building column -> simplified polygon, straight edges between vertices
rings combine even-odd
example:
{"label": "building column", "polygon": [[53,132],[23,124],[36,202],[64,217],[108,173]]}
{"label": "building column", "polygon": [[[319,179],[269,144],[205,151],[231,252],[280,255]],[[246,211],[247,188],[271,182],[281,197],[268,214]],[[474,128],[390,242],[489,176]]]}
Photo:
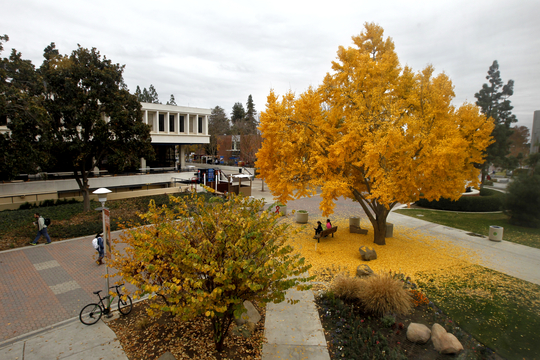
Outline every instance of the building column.
{"label": "building column", "polygon": [[170,131],[170,122],[169,118],[170,114],[168,111],[166,114],[165,122],[164,126],[165,124],[165,133],[169,133]]}
{"label": "building column", "polygon": [[144,158],[140,158],[140,168],[142,172],[145,172],[146,170],[146,159]]}
{"label": "building column", "polygon": [[179,145],[180,151],[179,160],[180,158],[180,167],[181,169],[185,168],[185,145]]}
{"label": "building column", "polygon": [[143,120],[145,124],[148,124],[148,110],[146,110],[145,109],[144,114]]}
{"label": "building column", "polygon": [[205,115],[205,117],[203,123],[205,129],[204,134],[207,135],[209,134],[208,123],[208,115]]}
{"label": "building column", "polygon": [[189,135],[190,133],[189,129],[190,125],[190,118],[189,114],[186,114],[185,119],[185,126],[186,134]]}

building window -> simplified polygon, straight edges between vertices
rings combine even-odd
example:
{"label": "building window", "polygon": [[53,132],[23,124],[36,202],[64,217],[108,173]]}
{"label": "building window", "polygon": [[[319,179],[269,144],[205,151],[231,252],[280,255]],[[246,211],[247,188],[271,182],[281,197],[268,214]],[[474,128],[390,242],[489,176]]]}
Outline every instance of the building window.
{"label": "building window", "polygon": [[202,133],[203,132],[202,129],[203,120],[202,117],[198,117],[198,133]]}
{"label": "building window", "polygon": [[165,121],[164,118],[164,114],[159,114],[159,132],[164,132],[165,130],[164,125]]}
{"label": "building window", "polygon": [[170,132],[174,132],[175,124],[174,125],[175,120],[175,116],[173,115],[169,115],[169,130]]}
{"label": "building window", "polygon": [[185,131],[184,116],[180,116],[179,118],[180,124],[180,132],[182,133],[186,132]]}

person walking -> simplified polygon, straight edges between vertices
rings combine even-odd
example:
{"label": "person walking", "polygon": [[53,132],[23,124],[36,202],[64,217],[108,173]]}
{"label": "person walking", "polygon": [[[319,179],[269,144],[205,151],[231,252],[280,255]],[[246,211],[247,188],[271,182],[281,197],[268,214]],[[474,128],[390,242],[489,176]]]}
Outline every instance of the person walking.
{"label": "person walking", "polygon": [[93,246],[98,252],[98,258],[96,262],[98,265],[102,265],[102,260],[104,256],[104,245],[103,241],[102,234],[100,231],[93,240],[92,242]]}
{"label": "person walking", "polygon": [[50,244],[51,243],[51,239],[47,231],[47,225],[45,225],[45,221],[43,217],[38,214],[40,213],[35,213],[33,217],[37,220],[32,223],[38,227],[38,231],[36,236],[32,243],[31,241],[29,245],[35,246],[42,235],[46,238],[46,244]]}

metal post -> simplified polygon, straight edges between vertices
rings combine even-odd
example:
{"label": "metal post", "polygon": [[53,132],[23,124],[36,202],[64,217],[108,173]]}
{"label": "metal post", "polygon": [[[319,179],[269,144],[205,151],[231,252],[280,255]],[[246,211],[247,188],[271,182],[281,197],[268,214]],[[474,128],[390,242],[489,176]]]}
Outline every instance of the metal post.
{"label": "metal post", "polygon": [[[105,202],[102,202],[102,215],[103,235],[104,241],[103,246],[104,244],[104,258],[108,257],[107,256],[107,243],[109,239],[107,237],[106,225],[105,216]],[[109,294],[109,282],[108,265],[106,262],[106,292],[108,296]],[[106,306],[110,309],[111,299],[109,297],[109,302]]]}

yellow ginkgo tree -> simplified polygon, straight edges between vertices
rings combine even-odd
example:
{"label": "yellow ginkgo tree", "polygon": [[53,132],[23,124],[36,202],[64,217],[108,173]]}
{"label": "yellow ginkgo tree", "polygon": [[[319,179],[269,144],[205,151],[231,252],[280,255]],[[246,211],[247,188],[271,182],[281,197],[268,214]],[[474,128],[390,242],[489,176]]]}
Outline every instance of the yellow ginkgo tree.
{"label": "yellow ginkgo tree", "polygon": [[290,92],[279,98],[272,90],[268,97],[265,111],[261,113],[260,124],[263,139],[256,166],[275,197],[282,202],[305,196],[314,196],[320,188],[322,198],[320,208],[325,216],[331,214],[336,200],[342,196],[359,202],[373,226],[375,244],[385,245],[386,220],[390,211],[396,204],[412,202],[422,197],[432,200],[442,198],[458,199],[468,184],[477,184],[479,171],[474,165],[483,163],[485,149],[491,142],[492,121],[484,116],[474,104],[466,103],[457,108],[451,104],[454,94],[452,82],[444,73],[435,75],[432,65],[416,73],[406,66],[401,67],[391,38],[383,39],[383,28],[367,22],[361,35],[352,37],[355,47],[339,47],[336,61],[332,62],[332,72],[327,74],[318,89],[311,88],[297,96]]}

